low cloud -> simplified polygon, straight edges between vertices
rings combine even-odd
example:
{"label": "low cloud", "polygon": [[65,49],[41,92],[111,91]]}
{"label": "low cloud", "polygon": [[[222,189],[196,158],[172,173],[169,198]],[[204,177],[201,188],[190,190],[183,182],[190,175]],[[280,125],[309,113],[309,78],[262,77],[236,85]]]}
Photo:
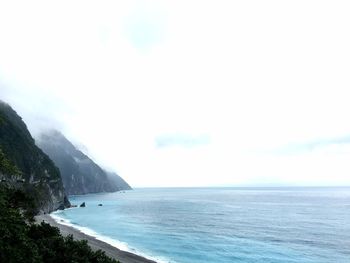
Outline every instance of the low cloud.
{"label": "low cloud", "polygon": [[[156,1],[114,1],[62,1],[55,3],[44,1],[33,1],[19,5],[14,1],[0,2],[0,98],[10,103],[24,119],[33,133],[37,134],[41,129],[54,128],[61,130],[73,143],[86,145],[93,159],[105,166],[117,171],[133,185],[199,185],[257,183],[262,181],[292,183],[326,183],[334,179],[331,161],[345,169],[344,156],[334,153],[328,162],[325,155],[312,155],[307,148],[320,146],[302,144],[329,138],[340,138],[350,134],[348,91],[349,85],[350,38],[347,33],[349,3],[344,2],[339,6],[317,1],[281,3],[256,1],[251,2],[213,1]],[[299,145],[307,150],[296,153],[298,157],[269,152],[285,145]],[[346,183],[345,173],[339,173],[335,183]],[[317,162],[329,168],[312,170]],[[322,173],[322,180],[309,173]]]}
{"label": "low cloud", "polygon": [[155,142],[157,148],[172,147],[177,146],[189,148],[187,147],[196,147],[210,144],[210,136],[208,135],[200,135],[180,134],[170,134],[166,135],[161,135],[156,137]]}

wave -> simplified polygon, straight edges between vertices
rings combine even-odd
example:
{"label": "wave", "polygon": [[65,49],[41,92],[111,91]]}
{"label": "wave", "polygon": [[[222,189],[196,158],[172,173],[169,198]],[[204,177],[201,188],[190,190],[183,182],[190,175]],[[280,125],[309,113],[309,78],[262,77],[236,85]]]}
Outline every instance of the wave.
{"label": "wave", "polygon": [[50,216],[59,224],[74,228],[75,229],[87,235],[95,238],[100,241],[104,242],[120,250],[138,255],[147,259],[152,260],[158,263],[176,263],[175,261],[171,261],[162,257],[156,256],[151,256],[141,251],[130,246],[125,242],[120,241],[100,234],[89,228],[77,225],[73,223],[69,220],[58,215],[63,212],[61,212],[61,211],[56,211],[50,214]]}

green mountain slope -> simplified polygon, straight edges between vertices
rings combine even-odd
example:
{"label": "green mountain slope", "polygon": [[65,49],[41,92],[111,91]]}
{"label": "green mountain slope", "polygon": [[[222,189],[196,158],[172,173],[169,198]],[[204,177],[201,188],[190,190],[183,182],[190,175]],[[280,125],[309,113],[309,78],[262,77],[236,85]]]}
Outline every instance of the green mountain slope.
{"label": "green mountain slope", "polygon": [[51,158],[60,170],[64,186],[66,190],[67,194],[71,195],[92,193],[105,192],[112,192],[120,190],[128,190],[132,188],[120,177],[114,173],[107,173],[86,155],[80,151],[66,138],[59,132],[54,130],[45,133],[40,136],[37,141],[38,146]]}
{"label": "green mountain slope", "polygon": [[33,197],[37,208],[42,212],[49,212],[69,206],[69,202],[65,194],[59,170],[45,153],[35,145],[34,141],[21,117],[6,103],[0,101],[0,158],[2,158],[0,173],[1,183],[16,188],[20,188]]}

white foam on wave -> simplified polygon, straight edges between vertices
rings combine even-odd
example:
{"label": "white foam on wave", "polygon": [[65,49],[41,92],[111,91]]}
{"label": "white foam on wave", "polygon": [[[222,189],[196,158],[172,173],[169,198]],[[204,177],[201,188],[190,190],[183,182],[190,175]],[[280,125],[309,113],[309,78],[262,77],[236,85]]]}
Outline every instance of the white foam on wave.
{"label": "white foam on wave", "polygon": [[138,255],[147,259],[155,261],[158,263],[176,263],[175,261],[171,261],[163,257],[155,256],[151,256],[138,250],[131,247],[125,242],[119,241],[103,235],[99,234],[91,229],[86,227],[81,226],[74,224],[69,220],[59,216],[58,214],[62,213],[61,211],[57,211],[50,214],[50,216],[59,224],[74,228],[83,233],[87,235],[95,238],[100,241],[104,242],[118,249]]}

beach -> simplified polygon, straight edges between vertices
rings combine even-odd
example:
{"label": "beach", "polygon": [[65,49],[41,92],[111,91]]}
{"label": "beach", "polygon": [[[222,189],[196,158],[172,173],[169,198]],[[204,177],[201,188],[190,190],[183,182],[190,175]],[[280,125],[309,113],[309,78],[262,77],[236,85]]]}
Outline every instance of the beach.
{"label": "beach", "polygon": [[145,258],[135,254],[129,252],[123,251],[109,244],[102,241],[98,240],[94,237],[87,235],[76,229],[72,227],[60,224],[53,219],[48,213],[44,215],[39,215],[35,217],[36,223],[41,223],[42,221],[60,229],[60,231],[63,236],[72,235],[77,240],[87,240],[89,244],[93,250],[97,250],[101,249],[103,251],[110,257],[114,258],[122,263],[156,263],[156,262]]}

